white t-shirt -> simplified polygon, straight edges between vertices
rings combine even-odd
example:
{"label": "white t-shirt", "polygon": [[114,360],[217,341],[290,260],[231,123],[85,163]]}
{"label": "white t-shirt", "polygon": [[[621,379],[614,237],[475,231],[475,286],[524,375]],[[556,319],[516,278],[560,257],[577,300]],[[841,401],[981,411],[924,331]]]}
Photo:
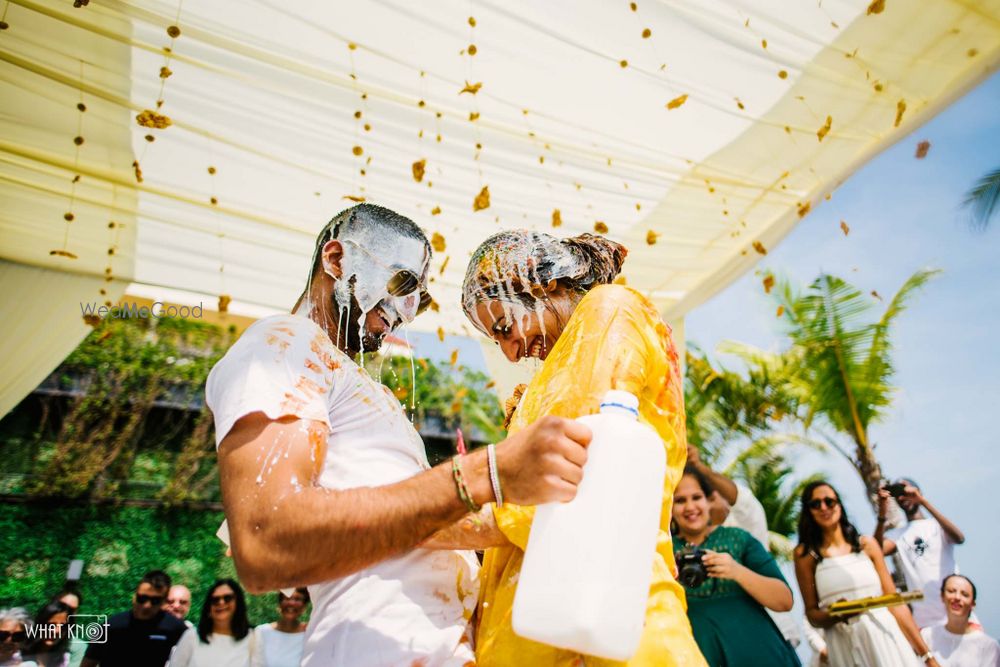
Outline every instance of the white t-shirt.
{"label": "white t-shirt", "polygon": [[184,633],[171,654],[167,667],[249,667],[251,646],[253,641],[251,632],[240,641],[229,635],[210,634],[208,644],[201,641],[196,629],[189,629]]}
{"label": "white t-shirt", "polygon": [[299,667],[303,650],[305,632],[291,633],[279,631],[270,624],[264,624],[255,628],[255,649],[252,658],[252,667]]}
{"label": "white t-shirt", "polygon": [[1000,667],[1000,647],[995,639],[978,630],[961,635],[952,634],[942,624],[921,629],[921,634],[931,650],[938,656],[938,661],[941,667]]}
{"label": "white t-shirt", "polygon": [[[214,415],[217,445],[240,417],[260,411],[272,419],[288,415],[322,422],[329,426],[326,454],[319,479],[320,486],[333,489],[381,486],[407,479],[429,468],[423,443],[394,395],[336,347],[321,328],[308,318],[288,314],[265,318],[251,325],[209,374],[205,398]],[[461,665],[474,659],[470,646],[462,641],[476,603],[478,591],[478,562],[473,552],[416,549],[398,558],[386,560],[356,574],[309,587],[313,609],[304,640],[302,667],[377,667],[415,664],[422,659],[426,665]],[[259,473],[266,484],[267,459]],[[266,452],[266,459],[279,456],[281,452]]]}
{"label": "white t-shirt", "polygon": [[907,587],[910,591],[923,590],[924,599],[911,604],[915,622],[922,628],[946,623],[947,617],[940,595],[940,586],[945,577],[958,571],[954,556],[954,544],[935,519],[917,519],[911,521],[905,526],[890,531],[887,535],[896,545]]}

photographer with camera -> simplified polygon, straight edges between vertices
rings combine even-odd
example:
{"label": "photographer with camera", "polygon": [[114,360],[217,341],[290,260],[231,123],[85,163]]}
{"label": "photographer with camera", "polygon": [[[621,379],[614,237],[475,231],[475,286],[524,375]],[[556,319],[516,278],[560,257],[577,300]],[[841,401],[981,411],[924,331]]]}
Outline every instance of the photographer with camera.
{"label": "photographer with camera", "polygon": [[[886,556],[898,553],[907,588],[912,591],[922,590],[924,594],[923,600],[912,603],[912,614],[918,626],[922,628],[946,623],[947,615],[939,591],[944,578],[959,571],[954,556],[954,546],[965,542],[963,532],[922,495],[920,488],[913,481],[904,478],[886,486],[879,493],[879,515],[874,537]],[[885,535],[889,497],[895,499],[907,518],[907,526],[895,528]],[[925,516],[923,509],[931,516]]]}
{"label": "photographer with camera", "polygon": [[711,525],[709,499],[714,491],[703,474],[688,465],[674,493],[673,518],[674,551],[678,569],[678,580],[686,587],[688,614],[696,641],[708,663],[713,666],[800,665],[800,661],[765,610],[789,611],[793,603],[792,594],[775,561],[759,541],[742,529]]}

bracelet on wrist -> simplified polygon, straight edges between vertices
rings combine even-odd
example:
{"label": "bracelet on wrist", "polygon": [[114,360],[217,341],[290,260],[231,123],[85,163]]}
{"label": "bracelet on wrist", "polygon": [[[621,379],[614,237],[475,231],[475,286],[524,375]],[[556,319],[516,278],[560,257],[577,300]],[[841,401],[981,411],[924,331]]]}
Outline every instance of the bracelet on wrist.
{"label": "bracelet on wrist", "polygon": [[919,659],[925,663],[929,661],[930,660],[935,658],[933,651],[928,651],[928,652],[921,656],[919,656]]}
{"label": "bracelet on wrist", "polygon": [[465,480],[461,465],[461,455],[456,455],[452,460],[452,474],[458,496],[469,512],[476,513],[481,509],[481,505],[476,504]]}
{"label": "bracelet on wrist", "polygon": [[496,457],[495,444],[488,444],[487,449],[488,471],[497,507],[503,507],[503,497]]}

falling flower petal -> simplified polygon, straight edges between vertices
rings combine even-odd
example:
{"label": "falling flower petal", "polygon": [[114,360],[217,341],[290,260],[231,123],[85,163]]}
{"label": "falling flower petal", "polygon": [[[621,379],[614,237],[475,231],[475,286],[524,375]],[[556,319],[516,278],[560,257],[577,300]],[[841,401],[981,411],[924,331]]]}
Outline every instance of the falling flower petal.
{"label": "falling flower petal", "polygon": [[227,313],[230,304],[232,299],[230,295],[220,295],[218,299],[218,313]]}
{"label": "falling flower petal", "polygon": [[172,125],[172,120],[168,117],[151,110],[147,109],[136,116],[136,120],[137,124],[143,127],[158,129],[164,129]]}
{"label": "falling flower petal", "polygon": [[79,146],[83,144],[85,140],[82,136],[78,136],[73,139],[75,145]]}
{"label": "falling flower petal", "polygon": [[832,116],[827,116],[825,124],[816,132],[819,141],[821,142],[829,132],[831,128],[832,124]]}
{"label": "falling flower petal", "polygon": [[445,336],[445,332],[443,328],[442,327],[438,327],[437,331],[437,335],[438,337],[440,342],[444,342]]}
{"label": "falling flower petal", "polygon": [[552,213],[551,223],[554,228],[562,225],[562,221],[561,212],[559,209],[554,209]]}
{"label": "falling flower petal", "polygon": [[475,18],[470,16],[468,19],[468,24],[472,27],[476,27],[476,22]]}
{"label": "falling flower petal", "polygon": [[902,120],[904,114],[907,107],[906,101],[901,99],[897,103],[897,108],[896,115],[894,123],[894,127],[898,127]]}
{"label": "falling flower petal", "polygon": [[776,314],[777,317],[781,317],[784,313],[785,311],[784,306],[779,305],[777,309]]}
{"label": "falling flower petal", "polygon": [[74,214],[72,212],[68,212],[63,215],[64,219],[68,222],[72,222],[75,218]]}
{"label": "falling flower petal", "polygon": [[481,113],[477,112],[470,112],[469,117],[469,122],[473,122],[479,119]]}
{"label": "falling flower petal", "polygon": [[412,167],[412,173],[413,177],[416,182],[422,182],[423,178],[425,174],[426,163],[426,159],[422,159],[417,161],[413,162]]}
{"label": "falling flower petal", "polygon": [[445,257],[439,270],[439,274],[443,274],[447,267],[449,263],[450,259],[450,255]]}
{"label": "falling flower petal", "polygon": [[881,296],[876,290],[872,290],[871,292],[871,296],[872,296],[880,301],[882,301],[883,300]]}
{"label": "falling flower petal", "polygon": [[431,211],[431,215],[440,215],[442,211],[440,207],[441,206],[435,206]]}
{"label": "falling flower petal", "polygon": [[623,275],[619,275],[614,279],[613,283],[619,285],[627,285],[627,280],[625,276]]}
{"label": "falling flower petal", "polygon": [[490,204],[490,194],[488,186],[484,186],[480,192],[475,198],[473,204],[473,208],[474,212],[489,208]]}
{"label": "falling flower petal", "polygon": [[467,52],[470,56],[474,56],[477,54],[478,50],[475,44],[470,44],[467,48]]}
{"label": "falling flower petal", "polygon": [[362,196],[350,195],[345,195],[341,198],[360,203],[366,202],[366,198]]}
{"label": "falling flower petal", "polygon": [[601,221],[596,221],[594,224],[594,231],[600,234],[604,234],[608,233],[609,229],[605,223]]}
{"label": "falling flower petal", "polygon": [[138,161],[134,161],[132,165],[137,183],[143,183],[143,177],[141,169]]}
{"label": "falling flower petal", "polygon": [[767,44],[768,44],[766,39],[762,39],[761,42],[761,44],[762,48],[767,49]]}
{"label": "falling flower petal", "polygon": [[623,59],[623,60],[620,61],[619,64],[621,68],[626,68],[628,65],[628,61]]}
{"label": "falling flower petal", "polygon": [[451,352],[450,361],[450,365],[454,367],[457,363],[459,355],[459,349],[455,349]]}
{"label": "falling flower petal", "polygon": [[65,257],[71,259],[77,259],[77,255],[71,252],[61,249],[56,250],[52,250],[49,252],[50,256],[60,256]]}
{"label": "falling flower petal", "polygon": [[174,73],[167,66],[161,66],[159,73],[159,78],[164,79],[168,78]]}
{"label": "falling flower petal", "polygon": [[931,143],[925,140],[918,143],[917,146],[915,156],[917,159],[921,159],[925,158],[928,153]]}
{"label": "falling flower petal", "polygon": [[676,109],[683,105],[688,99],[688,94],[683,94],[673,99],[667,103],[666,108],[671,110]]}
{"label": "falling flower petal", "polygon": [[885,0],[875,0],[871,2],[867,9],[867,15],[879,14],[883,12],[885,8]]}
{"label": "falling flower petal", "polygon": [[209,166],[207,169],[208,174],[212,175],[216,174],[217,169],[213,166]]}
{"label": "falling flower petal", "polygon": [[745,106],[739,98],[734,98],[735,102],[736,100],[737,105],[740,110],[745,110]]}
{"label": "falling flower petal", "polygon": [[763,286],[767,294],[769,294],[773,288],[775,283],[775,279],[773,275],[769,274],[764,277],[763,282]]}
{"label": "falling flower petal", "polygon": [[842,231],[845,236],[849,235],[850,231],[850,228],[846,221],[842,220],[840,222],[840,227]]}
{"label": "falling flower petal", "polygon": [[444,252],[446,245],[446,241],[444,237],[439,232],[433,232],[431,240],[431,245],[435,252]]}
{"label": "falling flower petal", "polygon": [[767,255],[767,250],[764,246],[760,241],[754,241],[752,244],[753,249],[758,253],[762,255]]}
{"label": "falling flower petal", "polygon": [[647,39],[651,36],[652,32],[649,28],[645,28],[642,32],[642,38]]}
{"label": "falling flower petal", "polygon": [[485,384],[484,387],[486,389],[490,389],[494,387],[496,383],[492,380],[491,380]]}
{"label": "falling flower petal", "polygon": [[779,70],[778,74],[779,78],[784,79],[788,78],[788,72],[785,70]]}
{"label": "falling flower petal", "polygon": [[482,86],[482,82],[479,82],[472,84],[466,81],[465,86],[458,94],[468,93],[474,95],[478,93]]}
{"label": "falling flower petal", "polygon": [[166,32],[171,38],[175,39],[181,35],[181,31],[179,27],[175,25],[172,25],[167,28]]}
{"label": "falling flower petal", "polygon": [[648,230],[646,237],[646,243],[649,245],[655,245],[657,242],[659,234],[652,230]]}

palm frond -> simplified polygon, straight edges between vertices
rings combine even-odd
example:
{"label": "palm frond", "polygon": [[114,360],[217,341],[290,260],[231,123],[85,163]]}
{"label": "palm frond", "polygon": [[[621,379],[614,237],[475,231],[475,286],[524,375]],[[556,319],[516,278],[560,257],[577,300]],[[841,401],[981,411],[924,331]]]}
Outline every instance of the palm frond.
{"label": "palm frond", "polygon": [[970,226],[977,231],[982,231],[987,228],[1000,200],[1000,167],[986,174],[966,193],[963,206],[970,210]]}

